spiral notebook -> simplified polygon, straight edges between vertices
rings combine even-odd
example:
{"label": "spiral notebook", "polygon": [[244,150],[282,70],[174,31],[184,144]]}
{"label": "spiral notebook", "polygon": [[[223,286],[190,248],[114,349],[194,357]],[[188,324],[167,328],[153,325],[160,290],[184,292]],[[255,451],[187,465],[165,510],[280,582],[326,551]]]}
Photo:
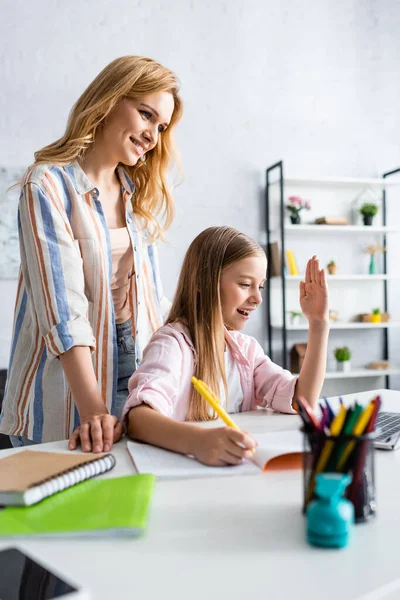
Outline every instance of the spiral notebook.
{"label": "spiral notebook", "polygon": [[37,503],[44,499],[79,483],[108,471],[114,467],[116,461],[113,455],[60,453],[26,450],[7,457],[0,460],[0,505],[29,506]]}

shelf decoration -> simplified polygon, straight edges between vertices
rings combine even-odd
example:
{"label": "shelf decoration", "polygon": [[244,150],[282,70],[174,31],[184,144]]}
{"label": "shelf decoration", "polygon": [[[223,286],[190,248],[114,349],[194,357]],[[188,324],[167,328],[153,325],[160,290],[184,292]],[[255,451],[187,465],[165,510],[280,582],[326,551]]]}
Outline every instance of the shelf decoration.
{"label": "shelf decoration", "polygon": [[351,353],[350,349],[346,346],[342,347],[334,348],[334,355],[336,360],[337,370],[339,371],[346,372],[350,371],[351,367],[351,363],[350,361],[351,357]]}
{"label": "shelf decoration", "polygon": [[373,223],[373,219],[378,212],[382,205],[381,196],[370,188],[365,188],[356,196],[353,202],[353,206],[354,224],[362,224],[365,226],[371,226]]}
{"label": "shelf decoration", "polygon": [[337,268],[337,267],[336,263],[332,260],[327,264],[327,269],[329,274],[332,275],[336,274]]}
{"label": "shelf decoration", "polygon": [[300,320],[302,316],[302,313],[297,311],[289,311],[290,319],[290,324],[293,326],[297,326],[300,324]]}
{"label": "shelf decoration", "polygon": [[349,223],[347,218],[339,216],[323,216],[325,217],[320,217],[316,219],[315,220],[315,224],[322,225],[348,225]]}
{"label": "shelf decoration", "polygon": [[302,367],[307,347],[307,343],[298,343],[294,344],[290,352],[290,371],[293,373],[299,373]]}
{"label": "shelf decoration", "polygon": [[375,255],[379,252],[385,252],[386,248],[384,246],[380,245],[370,245],[364,250],[370,255],[369,270],[369,274],[373,275],[377,273],[377,269]]}
{"label": "shelf decoration", "polygon": [[385,360],[381,360],[379,361],[371,362],[367,367],[368,369],[381,370],[386,370],[391,368],[390,365],[389,361]]}
{"label": "shelf decoration", "polygon": [[287,251],[286,249],[287,268],[290,275],[299,275],[299,272],[296,261],[293,251],[288,249]]}
{"label": "shelf decoration", "polygon": [[286,208],[290,214],[290,219],[292,224],[301,224],[301,216],[300,214],[302,210],[311,210],[311,205],[308,200],[304,200],[299,196],[290,196],[288,199],[288,204],[286,204]]}
{"label": "shelf decoration", "polygon": [[329,312],[329,321],[333,324],[337,322],[339,318],[339,312],[336,310],[330,309]]}
{"label": "shelf decoration", "polygon": [[[357,316],[356,321],[360,321],[365,323],[372,322],[373,313],[362,313]],[[377,322],[389,322],[390,318],[390,314],[387,312],[381,312],[380,315],[380,321],[374,321]]]}
{"label": "shelf decoration", "polygon": [[371,319],[370,317],[371,322],[376,323],[381,323],[381,312],[379,308],[375,308],[372,310]]}

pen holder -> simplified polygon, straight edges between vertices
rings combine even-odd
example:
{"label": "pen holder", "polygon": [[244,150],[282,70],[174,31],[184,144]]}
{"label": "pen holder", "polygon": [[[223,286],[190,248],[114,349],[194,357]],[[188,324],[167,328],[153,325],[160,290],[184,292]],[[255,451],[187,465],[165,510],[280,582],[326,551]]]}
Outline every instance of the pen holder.
{"label": "pen holder", "polygon": [[328,436],[322,432],[307,432],[303,430],[304,434],[303,469],[303,512],[305,513],[308,504],[315,496],[316,474],[321,473],[345,473],[351,476],[351,481],[346,490],[344,496],[354,504],[355,523],[364,522],[374,516],[376,511],[374,461],[374,446],[373,441],[375,436],[374,432],[360,436],[345,435],[339,436]]}

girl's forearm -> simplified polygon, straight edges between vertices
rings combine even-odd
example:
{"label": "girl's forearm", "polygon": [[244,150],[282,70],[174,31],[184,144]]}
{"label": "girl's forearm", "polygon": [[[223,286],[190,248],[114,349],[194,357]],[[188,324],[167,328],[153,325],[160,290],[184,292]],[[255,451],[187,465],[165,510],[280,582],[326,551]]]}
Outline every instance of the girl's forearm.
{"label": "girl's forearm", "polygon": [[301,395],[307,400],[312,407],[315,407],[320,396],[326,372],[327,350],[329,331],[329,323],[323,320],[322,322],[310,323],[306,354],[304,360],[296,386],[295,395]]}
{"label": "girl's forearm", "polygon": [[107,410],[99,389],[92,362],[89,347],[79,346],[75,346],[60,356],[60,360],[78,410],[81,421],[94,414],[104,414]]}
{"label": "girl's forearm", "polygon": [[147,405],[143,404],[130,410],[128,420],[128,434],[133,439],[147,443],[187,455],[194,454],[194,450],[196,441],[201,428],[193,424],[179,422],[172,419],[161,414]]}

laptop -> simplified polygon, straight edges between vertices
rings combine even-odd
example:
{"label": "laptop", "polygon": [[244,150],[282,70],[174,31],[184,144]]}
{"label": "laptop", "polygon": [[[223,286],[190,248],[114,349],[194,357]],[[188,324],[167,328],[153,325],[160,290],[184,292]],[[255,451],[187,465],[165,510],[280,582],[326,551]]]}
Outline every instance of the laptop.
{"label": "laptop", "polygon": [[374,447],[385,450],[395,450],[400,448],[400,413],[388,412],[383,411],[378,413],[375,427],[379,434],[374,439]]}

